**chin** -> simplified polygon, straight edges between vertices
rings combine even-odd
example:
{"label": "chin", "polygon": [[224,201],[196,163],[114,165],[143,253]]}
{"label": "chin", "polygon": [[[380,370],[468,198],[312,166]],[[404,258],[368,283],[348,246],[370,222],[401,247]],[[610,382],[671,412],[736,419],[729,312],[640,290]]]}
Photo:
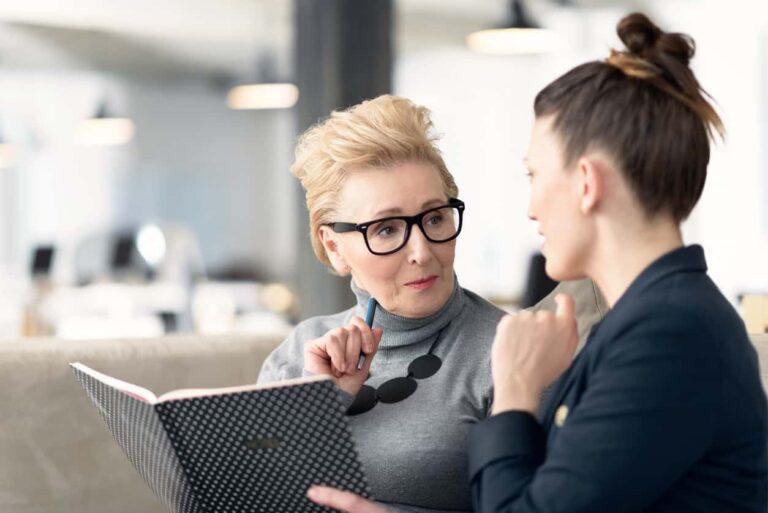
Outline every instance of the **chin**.
{"label": "chin", "polygon": [[414,298],[414,301],[407,310],[406,310],[400,315],[410,318],[422,318],[427,317],[439,311],[447,302],[450,297],[450,293],[447,294],[441,293],[440,294],[430,295],[426,297]]}
{"label": "chin", "polygon": [[568,265],[565,263],[559,262],[555,259],[547,259],[545,268],[546,274],[553,280],[559,282],[577,280],[587,277],[576,266]]}
{"label": "chin", "polygon": [[565,268],[557,260],[553,258],[547,258],[545,267],[545,271],[548,277],[556,281],[566,281],[570,279],[569,274]]}

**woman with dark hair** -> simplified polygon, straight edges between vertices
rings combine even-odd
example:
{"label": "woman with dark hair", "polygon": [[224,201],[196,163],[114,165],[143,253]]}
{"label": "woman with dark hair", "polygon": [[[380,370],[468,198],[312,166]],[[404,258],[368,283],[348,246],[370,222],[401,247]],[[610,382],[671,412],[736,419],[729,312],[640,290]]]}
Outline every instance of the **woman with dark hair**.
{"label": "woman with dark hair", "polygon": [[[557,312],[505,316],[498,326],[492,350],[494,397],[492,416],[475,424],[470,433],[469,470],[476,512],[627,512],[632,511],[765,512],[768,506],[766,397],[760,382],[757,359],[740,318],[707,275],[703,249],[683,243],[679,224],[690,214],[703,189],[710,153],[709,138],[724,131],[720,120],[688,65],[695,48],[689,36],[664,32],[641,13],[622,18],[617,31],[627,50],[613,52],[606,61],[590,62],[574,68],[544,88],[535,99],[536,119],[526,160],[531,182],[529,216],[539,224],[548,275],[559,281],[589,276],[599,286],[612,309],[593,329],[584,349],[573,359],[577,341],[572,299],[559,295]],[[356,497],[326,488],[313,488],[309,495],[319,502],[350,511],[372,513],[378,510]],[[552,389],[542,402],[542,391],[554,382]]]}

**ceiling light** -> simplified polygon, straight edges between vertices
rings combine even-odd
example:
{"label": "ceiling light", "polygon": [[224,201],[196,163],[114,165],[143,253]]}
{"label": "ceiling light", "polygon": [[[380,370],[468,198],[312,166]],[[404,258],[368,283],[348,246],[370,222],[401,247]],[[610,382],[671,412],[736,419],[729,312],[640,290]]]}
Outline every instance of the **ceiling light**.
{"label": "ceiling light", "polygon": [[242,110],[247,109],[281,109],[293,107],[297,103],[299,96],[299,90],[297,86],[286,81],[281,81],[277,79],[276,63],[274,57],[264,51],[258,60],[254,77],[249,83],[232,87],[227,96],[227,103],[230,108]]}
{"label": "ceiling light", "polygon": [[103,102],[93,117],[80,122],[75,131],[75,144],[91,146],[120,145],[128,142],[133,138],[135,131],[135,126],[130,118],[112,116],[107,107],[106,102]]}
{"label": "ceiling light", "polygon": [[508,19],[502,26],[495,28],[478,31],[468,35],[466,39],[467,46],[474,51],[481,53],[497,55],[531,54],[548,52],[554,48],[556,41],[555,34],[550,30],[541,28],[527,13],[522,0],[509,0]]}
{"label": "ceiling light", "polygon": [[261,83],[257,84],[242,85],[234,87],[228,94],[227,101],[228,106],[233,109],[277,109],[293,107],[297,103],[299,96],[299,92],[298,87],[290,83]]}

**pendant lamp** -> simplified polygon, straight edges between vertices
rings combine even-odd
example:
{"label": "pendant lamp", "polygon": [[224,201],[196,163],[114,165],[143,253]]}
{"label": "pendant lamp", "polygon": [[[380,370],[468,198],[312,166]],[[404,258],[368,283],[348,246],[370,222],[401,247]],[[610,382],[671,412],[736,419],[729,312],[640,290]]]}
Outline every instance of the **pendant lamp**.
{"label": "pendant lamp", "polygon": [[80,122],[75,131],[75,140],[76,144],[89,146],[105,146],[120,145],[128,143],[134,137],[135,127],[133,122],[130,118],[114,116],[108,106],[106,100],[102,101],[93,117],[87,119]]}
{"label": "pendant lamp", "polygon": [[293,107],[297,103],[299,96],[299,89],[295,84],[277,79],[276,66],[273,57],[263,54],[257,65],[256,78],[249,83],[236,86],[231,89],[227,96],[227,103],[230,108],[239,110],[258,109],[281,109]]}
{"label": "pendant lamp", "polygon": [[543,28],[531,18],[526,9],[523,0],[509,0],[507,18],[501,26],[471,33],[467,36],[466,41],[468,47],[476,52],[495,55],[512,55],[544,53],[553,49],[555,42],[555,37],[552,31]]}

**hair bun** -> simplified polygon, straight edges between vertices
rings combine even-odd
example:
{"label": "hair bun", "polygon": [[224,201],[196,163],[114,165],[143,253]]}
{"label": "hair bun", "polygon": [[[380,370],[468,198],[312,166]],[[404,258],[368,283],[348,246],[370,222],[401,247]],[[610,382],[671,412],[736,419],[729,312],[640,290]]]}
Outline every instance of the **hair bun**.
{"label": "hair bun", "polygon": [[664,32],[658,27],[646,16],[640,13],[633,13],[623,18],[619,23],[617,27],[618,36],[630,52],[640,57],[645,57],[649,49],[653,48]]}
{"label": "hair bun", "polygon": [[664,32],[645,15],[641,13],[634,13],[622,18],[617,27],[617,34],[630,53],[638,57],[649,60],[655,64],[659,64],[659,57],[671,57],[687,66],[695,53],[695,43],[690,37],[684,34]]}

